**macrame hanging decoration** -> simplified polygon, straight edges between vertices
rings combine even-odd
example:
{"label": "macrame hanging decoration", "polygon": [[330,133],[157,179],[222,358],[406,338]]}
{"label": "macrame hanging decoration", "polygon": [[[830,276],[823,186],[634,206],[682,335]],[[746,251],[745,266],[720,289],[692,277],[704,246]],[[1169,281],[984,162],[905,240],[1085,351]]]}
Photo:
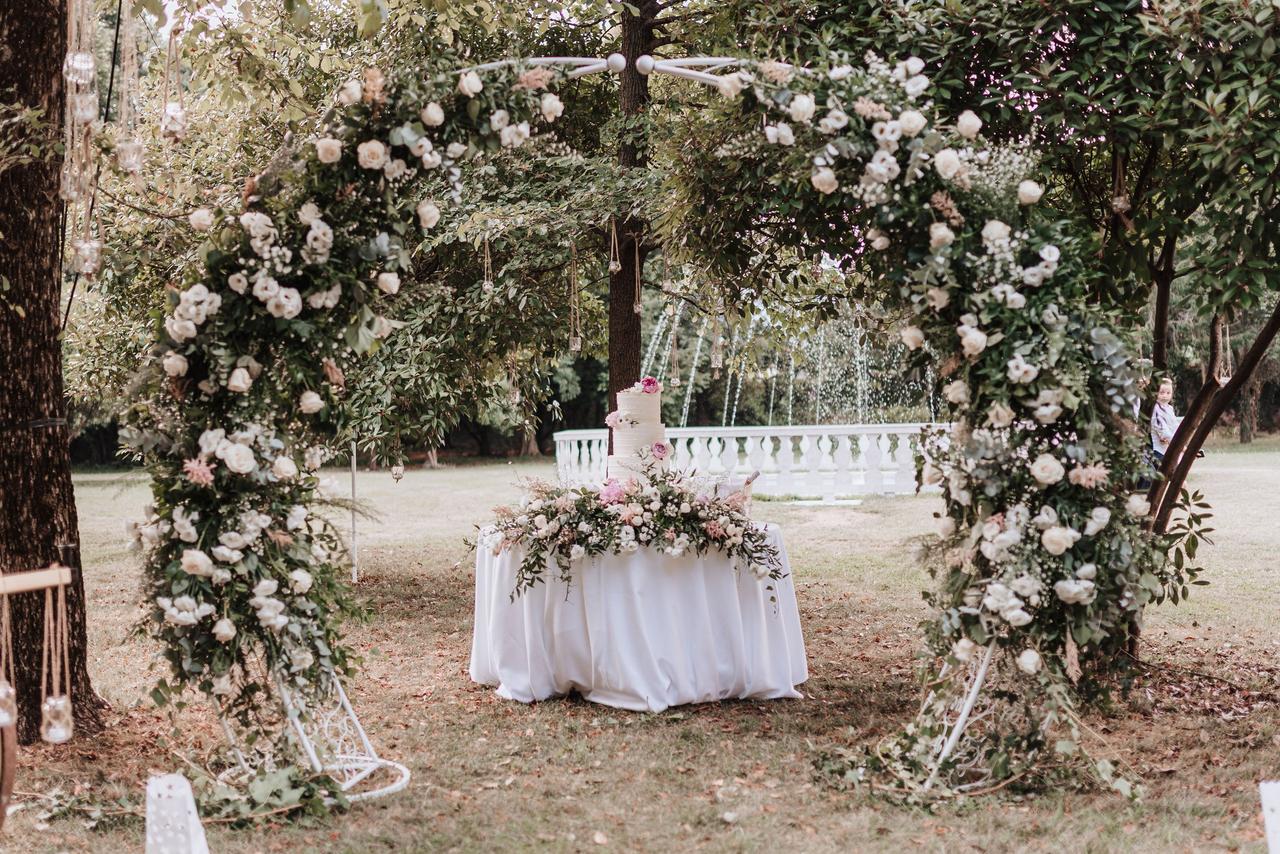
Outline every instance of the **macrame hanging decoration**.
{"label": "macrame hanging decoration", "polygon": [[582,338],[581,315],[576,244],[571,242],[570,249],[569,281],[568,286],[569,318],[569,352],[576,354],[581,352],[583,344]]}
{"label": "macrame hanging decoration", "polygon": [[72,235],[72,270],[92,279],[100,269],[102,243],[96,239],[92,213],[96,179],[94,157],[93,128],[99,114],[96,61],[93,53],[94,23],[92,0],[70,0],[68,11],[68,52],[64,61],[63,74],[67,84],[65,104],[65,152],[60,181],[60,196],[66,202],[68,234]]}
{"label": "macrame hanging decoration", "polygon": [[145,147],[139,135],[137,107],[139,95],[139,75],[137,51],[136,20],[132,14],[125,13],[121,23],[120,74],[121,78],[117,121],[115,155],[118,167],[132,176],[135,182],[140,184],[145,152]]}
{"label": "macrame hanging decoration", "polygon": [[187,119],[181,75],[181,47],[180,36],[182,29],[180,25],[175,25],[169,34],[164,79],[164,104],[160,122],[160,129],[163,137],[173,142],[179,142],[185,137],[187,130]]}
{"label": "macrame hanging decoration", "polygon": [[669,378],[667,385],[673,388],[677,388],[681,385],[679,360],[678,337],[679,317],[674,303],[668,303],[666,308],[668,316],[672,318],[670,336],[670,346],[668,362],[668,372]]}
{"label": "macrame hanging decoration", "polygon": [[620,272],[622,268],[621,262],[616,220],[610,219],[610,235],[611,239],[609,260],[608,265],[608,273],[613,274]]}
{"label": "macrame hanging decoration", "polygon": [[710,365],[712,369],[712,379],[719,379],[720,371],[724,364],[724,349],[723,318],[718,311],[713,320],[710,356]]}
{"label": "macrame hanging decoration", "polygon": [[486,234],[483,240],[483,272],[482,291],[485,296],[490,296],[494,293],[496,286],[493,278],[492,267],[492,262],[488,235]]}
{"label": "macrame hanging decoration", "polygon": [[66,743],[72,736],[74,727],[70,691],[69,654],[69,627],[67,615],[65,585],[45,589],[43,646],[41,683],[42,701],[41,737],[44,741],[54,744]]}

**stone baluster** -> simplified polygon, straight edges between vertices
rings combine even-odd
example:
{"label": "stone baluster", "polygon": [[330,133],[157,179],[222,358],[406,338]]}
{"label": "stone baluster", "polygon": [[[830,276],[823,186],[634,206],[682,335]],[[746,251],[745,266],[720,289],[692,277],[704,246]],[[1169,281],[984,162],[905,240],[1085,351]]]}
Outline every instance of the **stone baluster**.
{"label": "stone baluster", "polygon": [[720,454],[720,463],[726,477],[733,476],[738,468],[739,449],[738,444],[738,437],[731,435],[723,436]]}
{"label": "stone baluster", "polygon": [[782,494],[795,494],[796,488],[794,470],[794,444],[792,436],[784,433],[780,438],[779,447],[777,454],[778,468],[778,491]]}
{"label": "stone baluster", "polygon": [[884,492],[883,469],[883,456],[880,444],[880,433],[867,433],[860,436],[863,446],[862,456],[865,468],[864,490],[865,494],[880,494]]}
{"label": "stone baluster", "polygon": [[[761,476],[757,480],[757,485],[764,486],[758,482],[766,478],[765,473],[768,467],[768,458],[771,454],[773,441],[772,437],[753,436],[746,439],[747,476],[756,471],[761,472]],[[769,453],[765,449],[765,442],[769,445]]]}
{"label": "stone baluster", "polygon": [[855,462],[851,435],[832,437],[834,447],[833,460],[834,469],[832,489],[834,495],[851,495],[855,492],[853,472]]}
{"label": "stone baluster", "polygon": [[822,464],[823,450],[821,446],[822,435],[818,434],[810,434],[803,439],[803,464],[805,472],[804,479],[804,490],[806,494],[812,496],[825,494],[822,483]]}
{"label": "stone baluster", "polygon": [[897,464],[894,482],[894,493],[901,495],[913,494],[916,490],[916,477],[914,455],[914,437],[912,433],[905,431],[896,433],[897,441],[897,449],[895,453],[895,460]]}

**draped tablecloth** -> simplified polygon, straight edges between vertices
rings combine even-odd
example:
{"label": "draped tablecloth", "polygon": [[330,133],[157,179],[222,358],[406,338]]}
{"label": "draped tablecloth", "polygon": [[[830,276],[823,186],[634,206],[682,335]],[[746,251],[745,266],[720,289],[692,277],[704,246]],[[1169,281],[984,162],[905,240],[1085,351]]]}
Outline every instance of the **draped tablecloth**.
{"label": "draped tablecloth", "polygon": [[629,710],[661,711],[670,706],[738,698],[765,699],[802,697],[795,687],[809,677],[793,581],[778,527],[767,525],[770,541],[780,550],[785,578],[759,580],[748,570],[736,570],[730,560],[717,550],[675,558],[645,547],[633,553],[586,558],[573,564],[569,584],[561,580],[559,567],[550,558],[543,582],[511,600],[522,551],[514,548],[493,556],[482,535],[477,555],[475,617],[470,676],[477,683],[496,686],[499,696],[530,703],[576,690],[591,701]]}

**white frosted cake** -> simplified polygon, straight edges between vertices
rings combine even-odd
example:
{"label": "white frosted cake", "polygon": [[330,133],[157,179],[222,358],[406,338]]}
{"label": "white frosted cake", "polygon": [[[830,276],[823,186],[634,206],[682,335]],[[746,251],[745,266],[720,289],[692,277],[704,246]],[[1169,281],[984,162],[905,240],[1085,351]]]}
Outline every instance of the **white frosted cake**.
{"label": "white frosted cake", "polygon": [[607,477],[621,479],[643,476],[648,465],[664,472],[669,465],[670,447],[666,441],[665,426],[661,421],[661,384],[652,377],[646,377],[636,385],[617,394],[618,409],[605,419],[612,431],[613,452],[607,459]]}

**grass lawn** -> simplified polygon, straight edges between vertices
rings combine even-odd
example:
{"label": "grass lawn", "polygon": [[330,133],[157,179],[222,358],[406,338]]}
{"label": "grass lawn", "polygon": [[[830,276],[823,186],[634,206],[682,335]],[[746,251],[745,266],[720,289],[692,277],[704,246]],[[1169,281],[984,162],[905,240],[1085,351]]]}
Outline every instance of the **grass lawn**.
{"label": "grass lawn", "polygon": [[[722,703],[638,715],[567,699],[526,706],[502,700],[467,678],[472,613],[471,556],[461,541],[495,504],[513,499],[517,476],[554,476],[551,464],[495,464],[411,472],[398,485],[385,473],[362,473],[357,488],[379,517],[360,525],[361,595],[371,604],[373,619],[350,633],[366,664],[351,688],[352,700],[383,754],[407,763],[415,777],[408,792],[357,807],[318,826],[276,825],[239,832],[210,828],[213,851],[644,850],[929,851],[1263,851],[1256,783],[1280,775],[1280,642],[1274,628],[1280,608],[1279,444],[1270,441],[1244,451],[1223,443],[1197,466],[1193,482],[1215,504],[1218,543],[1204,553],[1212,583],[1181,608],[1160,608],[1149,616],[1146,657],[1154,666],[1127,701],[1089,718],[1112,752],[1137,768],[1149,792],[1140,806],[1094,791],[1054,791],[1029,799],[993,797],[931,813],[894,808],[865,794],[836,792],[813,780],[811,760],[823,746],[870,744],[908,720],[918,696],[913,670],[925,577],[914,561],[912,539],[928,529],[935,498],[872,498],[857,507],[815,507],[758,501],[755,514],[782,524],[795,575],[811,669],[803,700]],[[221,743],[208,713],[191,709],[179,716],[180,736],[146,698],[156,649],[129,632],[138,616],[138,558],[125,550],[123,522],[138,515],[148,496],[145,481],[133,475],[87,474],[76,478],[90,607],[91,666],[98,689],[113,707],[111,727],[100,737],[26,749],[16,785],[26,803],[0,834],[0,851],[141,851],[141,820],[91,832],[74,819],[39,822],[36,794],[60,787],[117,796],[140,793],[150,772],[180,768],[175,750],[198,759]]]}

